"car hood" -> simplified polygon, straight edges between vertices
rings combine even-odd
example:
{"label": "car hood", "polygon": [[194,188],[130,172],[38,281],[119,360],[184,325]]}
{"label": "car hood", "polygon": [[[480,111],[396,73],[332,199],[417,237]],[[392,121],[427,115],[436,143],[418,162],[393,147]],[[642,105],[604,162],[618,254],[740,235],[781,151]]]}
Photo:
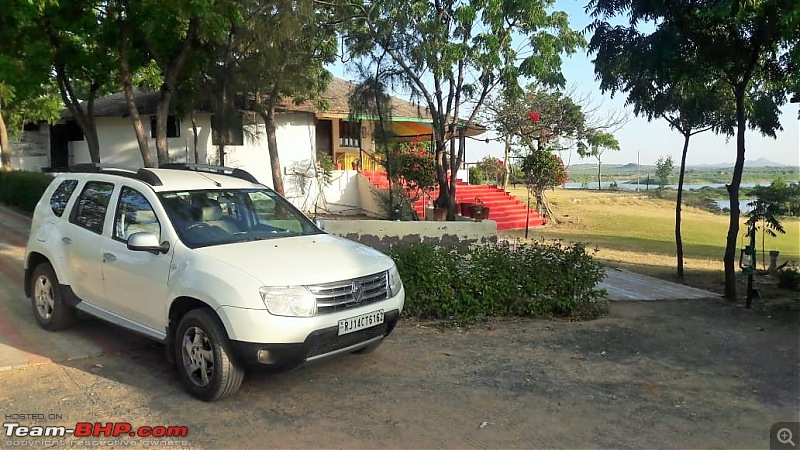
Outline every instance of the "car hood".
{"label": "car hood", "polygon": [[198,248],[196,252],[214,258],[238,269],[254,277],[266,286],[308,285],[344,280],[372,274],[390,269],[394,263],[389,257],[367,246],[339,237],[327,234],[309,235],[236,243]]}

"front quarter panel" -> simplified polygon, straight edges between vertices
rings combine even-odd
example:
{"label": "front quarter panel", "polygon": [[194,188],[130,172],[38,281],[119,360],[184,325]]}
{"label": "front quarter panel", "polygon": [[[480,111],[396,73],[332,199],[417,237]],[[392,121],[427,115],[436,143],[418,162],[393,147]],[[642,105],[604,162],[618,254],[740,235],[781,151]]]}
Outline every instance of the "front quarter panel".
{"label": "front quarter panel", "polygon": [[179,297],[191,297],[202,301],[215,310],[223,306],[232,306],[241,308],[266,310],[266,308],[259,294],[260,282],[252,276],[237,268],[218,260],[206,257],[186,247],[178,241],[170,271],[169,281],[171,288],[171,296],[174,300]]}

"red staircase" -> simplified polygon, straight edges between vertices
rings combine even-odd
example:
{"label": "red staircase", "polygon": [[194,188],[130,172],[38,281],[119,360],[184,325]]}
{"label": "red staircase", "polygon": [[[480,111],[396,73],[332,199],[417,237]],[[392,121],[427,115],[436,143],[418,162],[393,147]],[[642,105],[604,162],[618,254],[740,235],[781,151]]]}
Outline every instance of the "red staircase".
{"label": "red staircase", "polygon": [[[498,230],[518,229],[525,228],[527,211],[526,206],[507,192],[493,185],[470,185],[458,179],[456,190],[456,203],[467,202],[474,203],[478,197],[489,210],[488,219],[496,222]],[[385,171],[362,171],[361,174],[367,178],[375,187],[386,190],[389,186]],[[430,199],[424,196],[413,205],[420,219],[424,220],[426,203]],[[544,221],[535,210],[530,210],[529,226],[538,226],[543,225]],[[431,193],[430,198],[434,199],[438,196],[438,188]]]}

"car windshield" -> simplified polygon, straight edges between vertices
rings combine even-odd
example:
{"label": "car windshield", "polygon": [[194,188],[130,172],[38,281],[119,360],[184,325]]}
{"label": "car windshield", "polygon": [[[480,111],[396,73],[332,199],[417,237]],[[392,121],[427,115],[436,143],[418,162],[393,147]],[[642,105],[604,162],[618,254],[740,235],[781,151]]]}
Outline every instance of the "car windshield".
{"label": "car windshield", "polygon": [[293,236],[317,234],[322,233],[310,220],[292,205],[275,192],[267,189],[249,189],[245,190],[217,190],[164,192],[159,194],[160,199],[181,240],[190,248]]}

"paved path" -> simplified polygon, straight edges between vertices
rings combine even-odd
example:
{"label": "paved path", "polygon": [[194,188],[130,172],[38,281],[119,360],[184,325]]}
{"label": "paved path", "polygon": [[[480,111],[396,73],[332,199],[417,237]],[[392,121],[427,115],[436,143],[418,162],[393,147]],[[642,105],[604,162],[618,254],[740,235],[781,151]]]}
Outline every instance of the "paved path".
{"label": "paved path", "polygon": [[[79,316],[81,323],[68,330],[50,333],[39,328],[32,314],[29,300],[25,297],[23,287],[24,274],[23,265],[26,242],[30,226],[30,219],[10,209],[0,205],[0,370],[46,363],[127,351],[131,349],[145,347],[153,344],[141,337],[90,317]],[[608,276],[601,286],[609,292],[608,298],[612,300],[651,300],[708,298],[718,296],[709,292],[624,271],[609,269]]]}
{"label": "paved path", "polygon": [[607,278],[599,285],[608,292],[607,298],[611,300],[626,301],[648,301],[663,300],[719,298],[718,294],[692,287],[618,269],[609,268],[606,270]]}

